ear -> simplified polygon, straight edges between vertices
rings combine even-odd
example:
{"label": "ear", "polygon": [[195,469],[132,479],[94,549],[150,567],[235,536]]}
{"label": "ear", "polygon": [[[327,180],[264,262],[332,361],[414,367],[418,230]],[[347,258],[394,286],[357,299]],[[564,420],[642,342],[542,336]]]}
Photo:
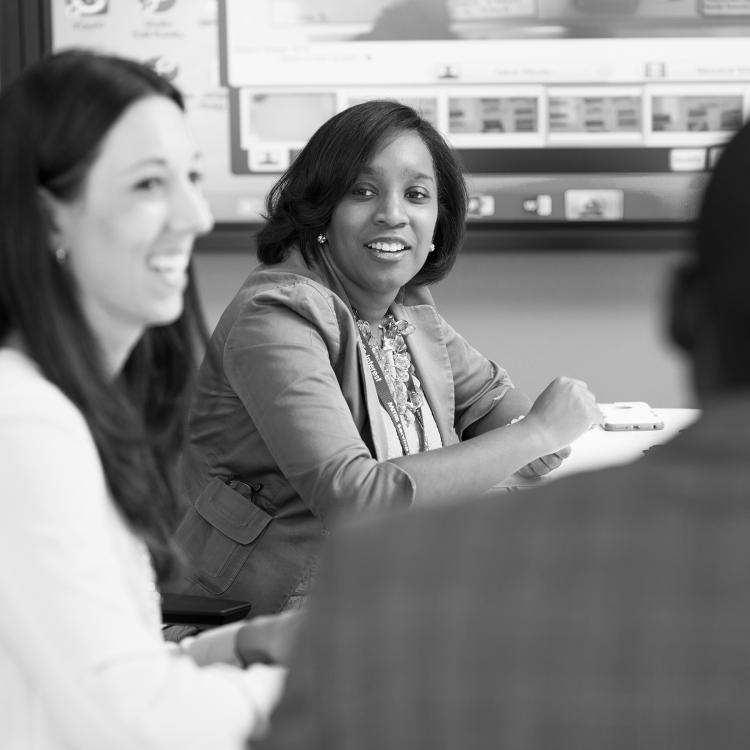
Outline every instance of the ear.
{"label": "ear", "polygon": [[675,344],[688,353],[694,353],[699,344],[700,335],[705,326],[706,319],[705,300],[701,287],[698,270],[694,265],[690,264],[679,268],[674,275],[669,297],[668,328],[670,337]]}
{"label": "ear", "polygon": [[66,246],[63,228],[65,226],[64,215],[64,210],[65,204],[44,187],[37,187],[37,194],[40,202],[42,215],[47,219],[50,244],[52,248]]}

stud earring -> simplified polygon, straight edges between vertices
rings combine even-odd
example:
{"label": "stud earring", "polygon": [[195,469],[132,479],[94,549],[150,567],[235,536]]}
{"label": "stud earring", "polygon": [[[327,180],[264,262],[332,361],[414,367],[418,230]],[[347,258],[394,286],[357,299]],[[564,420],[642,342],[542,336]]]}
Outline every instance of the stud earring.
{"label": "stud earring", "polygon": [[322,245],[326,244],[328,240],[326,235],[325,233],[321,233],[317,236],[317,240],[318,244]]}
{"label": "stud earring", "polygon": [[435,246],[434,243],[431,243],[429,252],[433,252],[435,250]]}
{"label": "stud earring", "polygon": [[54,251],[54,255],[56,260],[58,264],[63,265],[66,261],[69,253],[68,249],[63,246],[58,246]]}

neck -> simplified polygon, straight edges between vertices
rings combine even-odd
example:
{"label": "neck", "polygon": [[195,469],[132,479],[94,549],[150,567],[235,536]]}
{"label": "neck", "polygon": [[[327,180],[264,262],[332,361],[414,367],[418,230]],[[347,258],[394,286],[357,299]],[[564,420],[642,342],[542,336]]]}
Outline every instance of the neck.
{"label": "neck", "polygon": [[383,292],[369,288],[365,288],[341,274],[332,259],[325,245],[320,256],[324,266],[341,288],[345,297],[353,309],[357,311],[357,315],[360,320],[367,321],[372,326],[377,326],[388,313],[390,307],[397,297],[399,290],[389,289]]}
{"label": "neck", "polygon": [[379,326],[388,314],[387,309],[382,311],[365,313],[358,308],[354,307],[355,317],[360,321],[364,321],[368,323],[373,333],[376,334],[379,329]]}
{"label": "neck", "polygon": [[116,378],[122,370],[132,350],[137,342],[137,339],[124,342],[117,342],[117,344],[110,342],[102,346],[103,363],[105,370],[112,378]]}
{"label": "neck", "polygon": [[356,313],[358,319],[369,322],[374,331],[377,327],[388,314],[389,309],[393,301],[392,299],[375,304],[367,301],[361,305],[356,303],[356,300],[350,297],[351,304]]}
{"label": "neck", "polygon": [[101,307],[84,307],[84,313],[95,339],[98,343],[104,369],[113,378],[118,376],[125,364],[131,352],[145,331],[145,326],[131,321],[125,321]]}
{"label": "neck", "polygon": [[98,343],[104,369],[112,378],[116,378],[122,370],[133,349],[143,333],[143,330],[125,329],[114,327],[110,327],[105,330],[101,325],[93,329],[95,339]]}

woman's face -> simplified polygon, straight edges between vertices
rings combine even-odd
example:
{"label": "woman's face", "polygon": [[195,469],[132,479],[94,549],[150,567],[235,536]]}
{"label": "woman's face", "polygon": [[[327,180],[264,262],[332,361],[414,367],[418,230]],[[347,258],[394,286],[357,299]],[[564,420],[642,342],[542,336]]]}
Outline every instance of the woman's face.
{"label": "woman's face", "polygon": [[186,126],[184,113],[167,97],[155,96],[135,101],[107,133],[77,197],[68,203],[52,198],[56,243],[68,251],[67,263],[73,275],[84,314],[105,351],[131,347],[147,326],[171,323],[181,314],[189,261],[195,237],[210,230],[213,220],[200,188],[199,157]]}
{"label": "woman's face", "polygon": [[358,176],[344,197],[335,208],[327,231],[329,255],[342,277],[343,283],[353,305],[362,315],[383,315],[395,298],[400,288],[411,280],[423,266],[429,252],[438,215],[437,180],[430,152],[417,133],[407,131],[386,142]]}

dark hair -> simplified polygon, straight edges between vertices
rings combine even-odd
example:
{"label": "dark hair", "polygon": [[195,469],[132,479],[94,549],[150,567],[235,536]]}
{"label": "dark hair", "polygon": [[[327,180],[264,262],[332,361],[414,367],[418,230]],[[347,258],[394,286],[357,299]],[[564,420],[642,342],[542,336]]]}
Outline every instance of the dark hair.
{"label": "dark hair", "polygon": [[70,50],[46,57],[29,68],[0,93],[0,199],[4,216],[0,228],[0,341],[15,329],[41,370],[83,413],[96,443],[113,500],[148,547],[160,580],[171,572],[175,559],[170,538],[180,508],[171,477],[172,465],[182,441],[187,392],[195,366],[195,344],[205,341],[205,326],[191,282],[181,317],[172,324],[149,329],[136,345],[115,382],[100,359],[98,343],[81,310],[69,269],[56,261],[50,245],[50,219],[39,193],[41,187],[63,200],[72,200],[80,191],[105,135],[130,105],[146,96],[166,96],[184,110],[181,94],[163,78],[138,62],[81,50]]}
{"label": "dark hair", "polygon": [[299,247],[306,262],[310,264],[319,252],[316,237],[327,227],[336,206],[373,156],[386,140],[404,132],[414,132],[423,140],[431,155],[438,185],[438,216],[433,241],[436,247],[411,283],[428,284],[442,279],[453,266],[463,239],[467,206],[467,190],[460,166],[452,151],[439,133],[412,108],[394,101],[372,100],[350,107],[331,118],[316,131],[289,168],[272,188],[268,196],[266,222],[257,235],[259,261],[268,264],[282,262],[294,244]]}
{"label": "dark hair", "polygon": [[750,121],[727,144],[712,173],[703,195],[695,239],[693,272],[704,293],[714,321],[714,327],[718,338],[719,374],[726,387],[750,386],[750,234]]}

